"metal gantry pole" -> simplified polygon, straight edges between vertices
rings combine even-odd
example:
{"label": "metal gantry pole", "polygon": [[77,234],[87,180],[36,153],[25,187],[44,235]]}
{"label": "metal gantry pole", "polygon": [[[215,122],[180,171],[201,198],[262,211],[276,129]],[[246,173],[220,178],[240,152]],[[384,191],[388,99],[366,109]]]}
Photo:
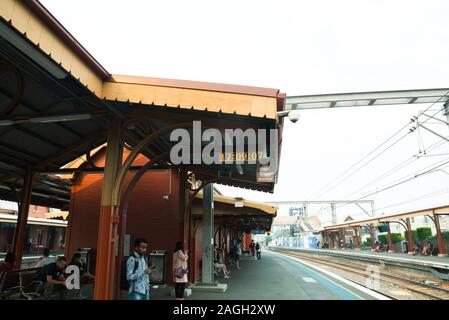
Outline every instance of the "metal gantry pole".
{"label": "metal gantry pole", "polygon": [[203,206],[202,229],[203,233],[202,244],[203,248],[202,267],[202,284],[215,284],[214,277],[213,267],[214,262],[213,257],[213,249],[214,227],[214,215],[213,184],[209,182],[203,189]]}
{"label": "metal gantry pole", "polygon": [[336,204],[335,203],[331,203],[332,215],[332,222],[334,225],[337,224],[336,208]]}

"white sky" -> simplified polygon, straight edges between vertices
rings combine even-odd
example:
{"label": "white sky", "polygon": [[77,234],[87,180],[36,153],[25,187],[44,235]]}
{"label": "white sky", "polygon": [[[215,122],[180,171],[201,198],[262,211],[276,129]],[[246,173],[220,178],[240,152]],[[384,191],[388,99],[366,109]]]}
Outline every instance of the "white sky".
{"label": "white sky", "polygon": [[[290,95],[299,95],[325,93],[449,87],[448,76],[449,29],[447,25],[448,1],[260,1],[101,1],[85,0],[71,1],[41,0],[53,14],[110,73],[240,84],[278,88]],[[273,195],[225,187],[221,187],[225,195],[240,196],[260,201],[277,200],[309,200],[329,182],[408,122],[410,118],[427,105],[352,108],[303,111],[301,120],[294,125],[285,120],[279,180]],[[449,203],[449,175],[439,171],[370,197],[378,209],[445,189],[444,193],[378,211],[388,213]],[[418,153],[418,135],[413,133],[342,184],[322,195],[320,199],[341,199],[404,160]],[[363,191],[372,191],[439,161],[449,159],[449,155],[422,158]],[[346,206],[337,210],[340,220],[349,214],[360,217],[358,207]],[[425,147],[441,139],[426,132],[421,132]],[[427,125],[445,136],[449,135],[449,127],[432,123]],[[449,153],[449,143],[445,143],[431,154]],[[310,213],[325,213],[328,209],[317,207],[310,208]],[[348,198],[354,199],[361,196],[359,191]]]}

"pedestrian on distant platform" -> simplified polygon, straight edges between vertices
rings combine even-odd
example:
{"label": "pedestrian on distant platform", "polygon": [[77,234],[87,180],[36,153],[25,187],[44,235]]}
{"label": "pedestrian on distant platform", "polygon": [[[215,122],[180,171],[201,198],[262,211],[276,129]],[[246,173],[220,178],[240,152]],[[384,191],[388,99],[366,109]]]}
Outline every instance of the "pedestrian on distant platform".
{"label": "pedestrian on distant platform", "polygon": [[352,249],[353,247],[353,242],[351,238],[349,241],[349,249]]}
{"label": "pedestrian on distant platform", "polygon": [[175,286],[175,292],[176,300],[184,300],[184,294],[186,285],[188,281],[188,251],[184,249],[184,244],[180,240],[176,245],[175,251],[173,255],[173,271]]}
{"label": "pedestrian on distant platform", "polygon": [[238,240],[238,243],[236,247],[235,255],[234,260],[235,258],[235,263],[238,271],[239,269],[240,271],[240,258],[242,254],[243,251],[242,246],[242,241],[240,240]]}

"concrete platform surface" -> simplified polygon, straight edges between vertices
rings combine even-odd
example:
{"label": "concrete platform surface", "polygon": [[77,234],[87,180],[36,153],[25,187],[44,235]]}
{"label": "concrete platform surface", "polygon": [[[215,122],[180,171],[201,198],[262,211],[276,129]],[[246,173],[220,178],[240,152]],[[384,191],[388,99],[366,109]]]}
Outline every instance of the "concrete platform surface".
{"label": "concrete platform surface", "polygon": [[[227,285],[228,289],[224,292],[209,292],[192,290],[186,300],[346,300],[379,299],[373,293],[366,289],[356,286],[350,281],[343,281],[336,276],[327,271],[319,270],[278,253],[265,250],[262,253],[262,260],[256,260],[250,257],[241,260],[241,269],[237,271],[236,267],[231,267],[231,278],[227,279],[220,277],[215,278],[218,283]],[[174,300],[173,291],[173,286],[160,285],[150,289],[150,300]],[[93,285],[82,286],[81,293],[76,293],[88,299],[93,299]],[[122,299],[126,300],[128,295],[126,291],[122,291]]]}
{"label": "concrete platform surface", "polygon": [[[241,260],[241,269],[236,271],[235,267],[231,267],[231,279],[217,278],[218,282],[228,284],[228,289],[225,293],[213,292],[201,292],[192,290],[192,295],[186,300],[349,300],[372,299],[372,297],[359,291],[347,284],[341,283],[330,278],[325,274],[318,272],[291,259],[268,251],[263,251],[261,260],[245,259]],[[150,295],[152,300],[165,300],[174,299],[170,295],[171,287],[164,288],[152,289]]]}

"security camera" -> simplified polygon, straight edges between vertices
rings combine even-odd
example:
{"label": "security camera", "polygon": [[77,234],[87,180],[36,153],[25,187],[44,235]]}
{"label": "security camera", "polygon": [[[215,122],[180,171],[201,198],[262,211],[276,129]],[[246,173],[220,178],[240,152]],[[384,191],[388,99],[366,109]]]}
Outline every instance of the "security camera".
{"label": "security camera", "polygon": [[295,110],[292,110],[288,112],[288,118],[292,123],[296,123],[300,119],[300,115],[299,111]]}

